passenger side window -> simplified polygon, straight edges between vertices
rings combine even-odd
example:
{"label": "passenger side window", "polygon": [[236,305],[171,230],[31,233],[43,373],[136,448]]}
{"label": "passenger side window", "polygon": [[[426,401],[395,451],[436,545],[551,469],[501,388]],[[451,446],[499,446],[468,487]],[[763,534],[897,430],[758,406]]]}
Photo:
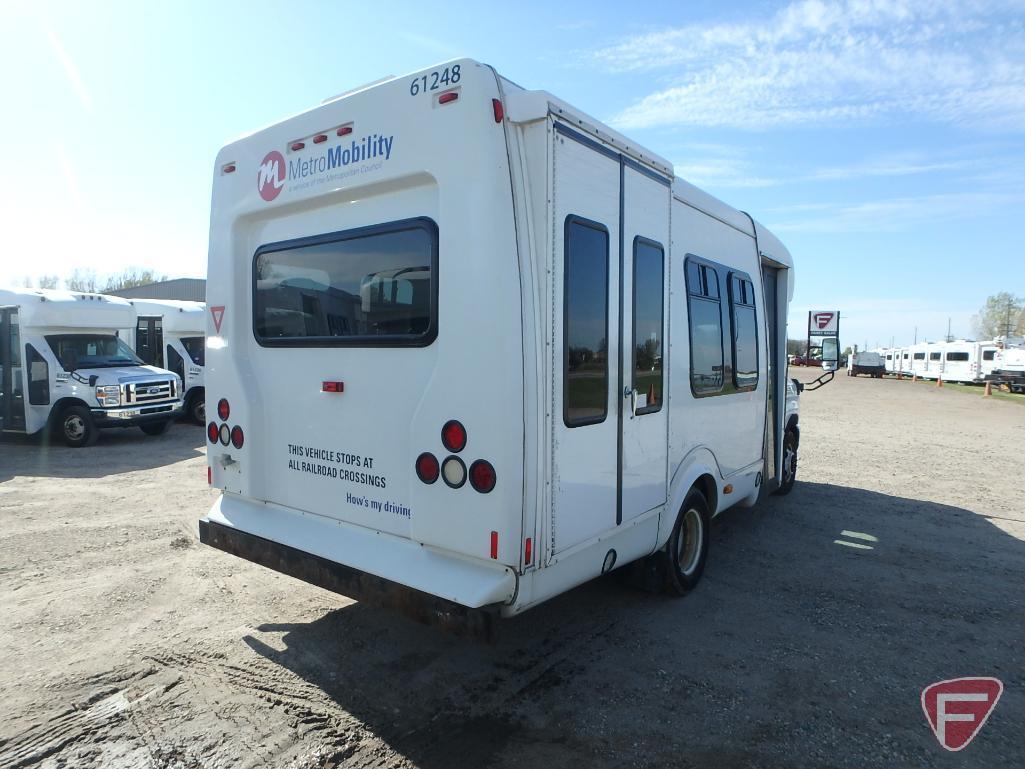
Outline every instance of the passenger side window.
{"label": "passenger side window", "polygon": [[995,350],[983,350],[983,360],[990,361],[995,360]]}
{"label": "passenger side window", "polygon": [[658,412],[661,408],[663,397],[663,386],[664,250],[659,244],[639,237],[634,239],[633,272],[633,364],[632,387],[638,402],[646,404],[635,409],[637,415]]}
{"label": "passenger side window", "polygon": [[185,377],[185,370],[183,357],[169,344],[166,349],[167,357],[167,366],[169,370],[177,374],[184,383]]}
{"label": "passenger side window", "polygon": [[941,353],[937,352],[931,352],[928,358],[932,361],[939,361],[941,358]]}
{"label": "passenger side window", "polygon": [[721,304],[718,276],[713,267],[693,260],[688,260],[686,269],[688,298],[688,316],[690,339],[691,387],[694,394],[699,396],[714,394],[722,391],[724,382],[723,370],[724,362],[722,338]]}
{"label": "passenger side window", "polygon": [[28,386],[29,404],[34,405],[48,405],[50,401],[48,365],[45,359],[31,344],[26,344],[26,360],[28,367]]}
{"label": "passenger side window", "polygon": [[607,416],[609,383],[607,338],[608,331],[609,233],[603,225],[570,215],[565,221],[564,260],[564,333],[563,343],[564,397],[563,418],[567,428],[602,423]]}
{"label": "passenger side window", "polygon": [[737,390],[749,390],[757,387],[758,377],[758,342],[754,287],[746,275],[738,273],[730,273],[730,298],[733,322],[733,383]]}

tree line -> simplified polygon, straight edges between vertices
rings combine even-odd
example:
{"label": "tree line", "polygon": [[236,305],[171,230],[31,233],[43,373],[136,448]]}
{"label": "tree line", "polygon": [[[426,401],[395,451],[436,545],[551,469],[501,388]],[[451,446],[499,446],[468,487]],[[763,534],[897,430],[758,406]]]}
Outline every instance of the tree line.
{"label": "tree line", "polygon": [[39,275],[35,280],[27,277],[23,285],[27,288],[55,289],[59,288],[90,293],[115,291],[154,283],[167,280],[167,275],[156,273],[153,269],[128,268],[120,272],[101,277],[93,269],[76,269],[62,279],[57,275]]}

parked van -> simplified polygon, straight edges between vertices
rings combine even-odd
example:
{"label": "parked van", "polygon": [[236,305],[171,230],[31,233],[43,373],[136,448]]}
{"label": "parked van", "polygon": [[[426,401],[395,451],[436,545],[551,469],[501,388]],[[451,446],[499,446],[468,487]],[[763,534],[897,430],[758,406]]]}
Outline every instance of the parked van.
{"label": "parked van", "polygon": [[517,614],[604,572],[638,561],[671,593],[683,594],[698,584],[707,558],[710,518],[731,507],[753,505],[767,493],[792,488],[799,437],[795,391],[787,398],[786,317],[794,283],[792,258],[781,242],[755,220],[674,176],[670,163],[545,91],[525,91],[484,65],[465,58],[364,88],[234,142],[219,151],[214,170],[207,295],[211,310],[207,330],[208,457],[212,484],[223,492],[200,524],[200,539],[209,545],[350,596],[401,607],[423,620],[481,630],[497,616]]}
{"label": "parked van", "polygon": [[40,289],[0,290],[0,423],[4,432],[32,434],[50,427],[68,446],[79,447],[95,443],[99,428],[136,426],[149,435],[161,435],[181,409],[181,381],[174,373],[144,364],[118,335],[117,329],[135,326],[136,310],[127,300],[95,294]]}
{"label": "parked van", "polygon": [[177,374],[183,383],[184,416],[199,424],[205,424],[205,406],[204,383],[206,307],[203,302],[160,299],[134,299],[128,299],[138,312],[136,327],[121,330],[121,336],[144,363],[167,369]]}

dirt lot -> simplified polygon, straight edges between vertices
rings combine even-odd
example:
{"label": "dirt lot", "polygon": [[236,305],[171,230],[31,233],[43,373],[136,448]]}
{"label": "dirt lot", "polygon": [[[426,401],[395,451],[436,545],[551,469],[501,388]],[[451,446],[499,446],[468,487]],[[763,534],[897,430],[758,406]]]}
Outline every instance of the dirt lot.
{"label": "dirt lot", "polygon": [[[0,442],[0,767],[445,767],[522,766],[571,767],[1021,767],[1025,762],[1025,511],[1021,486],[1025,407],[911,383],[839,377],[825,389],[804,395],[799,482],[791,496],[722,515],[714,527],[709,566],[700,589],[682,601],[638,592],[610,578],[589,584],[505,624],[497,646],[474,645],[286,578],[197,544],[196,522],[214,498],[205,483],[203,430],[181,424],[160,440],[132,431],[106,432],[97,447],[75,451],[18,439]],[[1005,682],[1004,696],[977,740],[959,754],[944,753],[927,728],[918,699],[924,684],[965,675],[993,675]]]}

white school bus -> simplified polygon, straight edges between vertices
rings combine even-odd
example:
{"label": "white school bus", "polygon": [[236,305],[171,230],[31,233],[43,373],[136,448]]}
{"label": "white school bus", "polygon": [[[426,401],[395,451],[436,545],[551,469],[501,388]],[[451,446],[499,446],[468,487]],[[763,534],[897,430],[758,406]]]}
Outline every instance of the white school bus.
{"label": "white school bus", "polygon": [[511,616],[612,569],[641,561],[671,593],[684,594],[698,582],[706,562],[712,516],[793,486],[798,444],[796,389],[787,403],[786,318],[794,281],[792,259],[780,241],[750,217],[675,177],[668,162],[546,92],[523,90],[479,62],[463,59],[357,90],[225,146],[217,157],[214,173],[208,280],[207,409],[210,480],[222,493],[199,527],[202,542],[349,596],[402,607],[420,619],[489,633],[495,616]]}

